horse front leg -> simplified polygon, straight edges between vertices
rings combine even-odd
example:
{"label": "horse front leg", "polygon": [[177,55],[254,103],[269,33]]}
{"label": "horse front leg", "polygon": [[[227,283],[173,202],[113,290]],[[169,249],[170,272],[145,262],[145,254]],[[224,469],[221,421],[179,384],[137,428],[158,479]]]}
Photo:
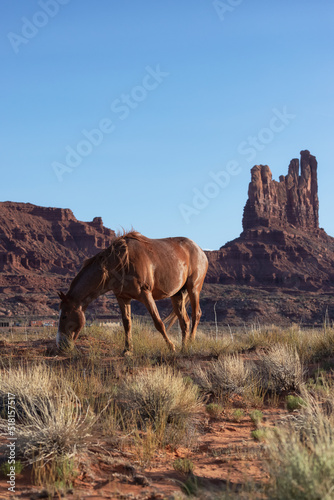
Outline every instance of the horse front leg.
{"label": "horse front leg", "polygon": [[117,297],[117,300],[121,311],[122,319],[123,324],[125,333],[125,348],[122,354],[131,354],[133,350],[132,336],[131,327],[131,300],[127,300]]}

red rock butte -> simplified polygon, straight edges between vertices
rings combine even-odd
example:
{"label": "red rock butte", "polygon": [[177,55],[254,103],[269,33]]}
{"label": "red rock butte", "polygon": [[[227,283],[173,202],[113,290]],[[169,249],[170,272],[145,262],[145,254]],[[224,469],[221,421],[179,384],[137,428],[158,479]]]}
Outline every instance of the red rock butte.
{"label": "red rock butte", "polygon": [[315,156],[312,156],[308,150],[303,150],[301,154],[301,160],[295,159],[291,160],[287,175],[280,176],[279,182],[272,180],[272,174],[268,165],[255,165],[251,170],[251,180],[248,191],[248,199],[244,208],[243,221],[243,230],[251,229],[260,226],[285,229],[290,226],[303,229],[308,232],[319,230],[319,203],[318,196],[317,163]]}
{"label": "red rock butte", "polygon": [[319,227],[319,209],[317,167],[317,160],[307,149],[301,153],[301,160],[294,159],[290,162],[287,175],[280,176],[279,182],[272,179],[272,173],[268,165],[255,165],[251,170],[251,180],[243,215],[243,231],[239,237],[227,243],[217,251],[207,253],[210,263],[206,282],[213,283],[274,287],[282,287],[309,291],[334,289],[334,239]]}

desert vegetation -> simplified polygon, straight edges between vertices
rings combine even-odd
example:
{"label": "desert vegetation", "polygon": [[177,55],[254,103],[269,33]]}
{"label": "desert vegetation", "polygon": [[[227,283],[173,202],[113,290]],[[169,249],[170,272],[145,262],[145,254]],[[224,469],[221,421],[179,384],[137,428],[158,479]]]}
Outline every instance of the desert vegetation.
{"label": "desert vegetation", "polygon": [[[5,483],[7,467],[7,414],[8,392],[16,396],[16,471],[18,485],[21,477],[32,487],[43,489],[50,498],[62,495],[79,498],[88,482],[98,488],[101,480],[115,498],[122,498],[123,483],[140,498],[152,498],[160,492],[167,497],[173,492],[174,498],[187,497],[218,499],[238,498],[330,500],[334,495],[334,368],[333,351],[334,329],[326,324],[322,329],[304,330],[296,326],[284,329],[273,326],[200,332],[192,346],[181,352],[180,334],[175,330],[173,340],[180,347],[174,355],[149,324],[134,319],[134,355],[122,357],[123,337],[121,327],[112,329],[97,327],[86,328],[76,347],[60,355],[53,347],[55,331],[51,328],[41,333],[1,333],[2,354],[0,370],[1,485]],[[158,469],[160,481],[154,480]]]}

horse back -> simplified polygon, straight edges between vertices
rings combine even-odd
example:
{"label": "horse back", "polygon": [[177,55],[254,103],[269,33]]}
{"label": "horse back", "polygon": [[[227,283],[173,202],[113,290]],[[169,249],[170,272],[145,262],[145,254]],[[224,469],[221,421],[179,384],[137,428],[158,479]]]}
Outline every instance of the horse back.
{"label": "horse back", "polygon": [[164,290],[169,294],[175,290],[179,290],[186,282],[190,277],[194,282],[199,281],[203,282],[208,266],[208,262],[205,254],[197,244],[188,238],[182,237],[171,237],[173,238],[153,239],[146,238],[142,240],[134,239],[130,239],[127,241],[129,252],[129,263],[140,281],[149,283],[151,287]]}

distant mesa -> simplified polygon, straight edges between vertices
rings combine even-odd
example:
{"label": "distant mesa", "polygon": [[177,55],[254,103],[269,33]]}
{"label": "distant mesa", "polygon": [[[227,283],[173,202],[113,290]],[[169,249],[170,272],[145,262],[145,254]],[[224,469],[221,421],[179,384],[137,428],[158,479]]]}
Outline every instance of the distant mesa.
{"label": "distant mesa", "polygon": [[[43,274],[47,282],[53,274],[65,276],[73,272],[85,258],[89,257],[108,246],[116,232],[104,227],[101,217],[95,217],[92,222],[82,222],[77,220],[70,209],[37,206],[29,203],[0,202],[0,272],[19,274],[32,271],[34,275]],[[6,278],[2,277],[2,282]]]}

